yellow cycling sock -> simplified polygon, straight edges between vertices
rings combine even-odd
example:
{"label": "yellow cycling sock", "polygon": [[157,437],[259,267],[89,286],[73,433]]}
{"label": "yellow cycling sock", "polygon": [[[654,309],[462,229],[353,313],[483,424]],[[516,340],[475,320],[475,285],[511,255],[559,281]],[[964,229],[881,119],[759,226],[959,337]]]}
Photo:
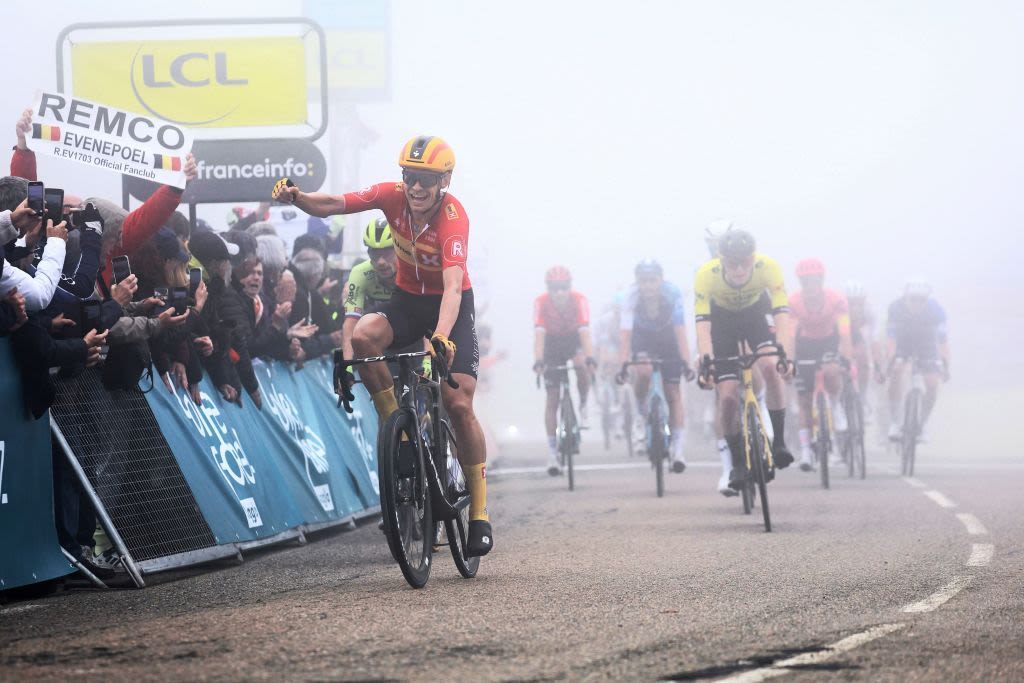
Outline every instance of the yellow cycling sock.
{"label": "yellow cycling sock", "polygon": [[489,521],[486,503],[486,463],[476,464],[464,468],[467,487],[471,496],[469,515],[471,521],[480,520]]}
{"label": "yellow cycling sock", "polygon": [[382,425],[392,413],[398,410],[398,405],[393,388],[389,387],[378,392],[371,394],[371,398],[374,404]]}

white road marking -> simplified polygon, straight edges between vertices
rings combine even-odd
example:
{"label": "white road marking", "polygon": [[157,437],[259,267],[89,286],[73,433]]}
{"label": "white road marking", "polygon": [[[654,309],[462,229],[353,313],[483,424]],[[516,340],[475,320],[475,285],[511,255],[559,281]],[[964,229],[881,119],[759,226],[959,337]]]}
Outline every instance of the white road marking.
{"label": "white road marking", "polygon": [[973,577],[967,576],[962,577],[954,577],[952,581],[935,593],[920,601],[905,606],[902,611],[906,613],[925,613],[933,611],[949,600],[971,583]]}
{"label": "white road marking", "polygon": [[720,683],[754,683],[786,674],[792,673],[791,668],[819,664],[858,647],[906,627],[904,623],[880,625],[850,636],[834,643],[821,650],[798,655],[776,662],[769,666],[756,669],[723,679]]}
{"label": "white road marking", "polygon": [[913,477],[904,477],[904,480],[909,484],[917,488],[927,488],[927,485],[923,482]]}
{"label": "white road marking", "polygon": [[[645,459],[641,462],[580,465],[573,464],[575,472],[639,469],[651,469],[650,461]],[[547,466],[537,466],[533,467],[507,467],[488,469],[487,476],[513,475],[543,473],[547,472]],[[687,463],[687,469],[694,468],[721,468],[721,463],[705,461]]]}
{"label": "white road marking", "polygon": [[972,544],[972,552],[965,566],[980,567],[986,566],[991,562],[994,551],[994,544]]}
{"label": "white road marking", "polygon": [[949,509],[957,507],[955,503],[938,491],[934,490],[929,490],[924,492],[925,497],[926,496],[941,507]]}
{"label": "white road marking", "polygon": [[956,516],[965,526],[968,534],[973,535],[984,535],[988,533],[987,530],[977,517],[969,513],[957,513]]}
{"label": "white road marking", "polygon": [[17,605],[0,610],[0,614],[10,614],[28,611],[45,607],[43,604],[28,604],[24,605]]}

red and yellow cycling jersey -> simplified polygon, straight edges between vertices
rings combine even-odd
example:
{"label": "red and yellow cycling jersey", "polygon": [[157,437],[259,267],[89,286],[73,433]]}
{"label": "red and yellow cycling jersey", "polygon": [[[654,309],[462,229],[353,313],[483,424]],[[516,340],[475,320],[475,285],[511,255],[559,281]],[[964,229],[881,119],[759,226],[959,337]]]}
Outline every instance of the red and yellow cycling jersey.
{"label": "red and yellow cycling jersey", "polygon": [[536,328],[544,329],[547,334],[553,336],[568,336],[589,325],[589,307],[586,297],[577,291],[571,291],[567,307],[563,308],[556,306],[549,293],[545,292],[536,298],[534,308],[534,319]]}
{"label": "red and yellow cycling jersey", "polygon": [[413,233],[413,223],[402,183],[385,183],[375,184],[361,191],[344,194],[346,214],[376,209],[384,213],[390,225],[398,258],[396,281],[396,287],[412,294],[441,295],[444,291],[442,272],[448,267],[459,266],[463,271],[462,291],[472,288],[467,267],[469,220],[460,202],[450,194],[445,194],[440,206],[431,221],[416,234]]}
{"label": "red and yellow cycling jersey", "polygon": [[789,306],[790,312],[796,322],[797,336],[809,339],[823,339],[831,337],[837,333],[846,334],[850,329],[849,307],[845,295],[833,289],[825,288],[821,300],[809,307],[802,290],[790,296]]}

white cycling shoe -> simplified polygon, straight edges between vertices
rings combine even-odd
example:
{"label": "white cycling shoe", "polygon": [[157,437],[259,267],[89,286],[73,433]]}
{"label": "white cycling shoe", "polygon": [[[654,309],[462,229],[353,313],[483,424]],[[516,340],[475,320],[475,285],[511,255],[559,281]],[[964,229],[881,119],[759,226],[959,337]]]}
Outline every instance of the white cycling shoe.
{"label": "white cycling shoe", "polygon": [[799,465],[800,470],[806,472],[813,471],[814,467],[815,455],[813,451],[810,447],[804,446],[801,449],[801,453]]}
{"label": "white cycling shoe", "polygon": [[888,432],[888,439],[891,441],[900,441],[903,435],[902,432],[902,426],[898,423],[894,423],[890,425]]}
{"label": "white cycling shoe", "polygon": [[555,452],[549,452],[549,457],[547,471],[550,476],[558,476],[562,474],[562,469],[559,460],[559,455]]}
{"label": "white cycling shoe", "polygon": [[738,492],[729,487],[729,471],[727,470],[722,473],[718,482],[717,489],[718,493],[726,497],[734,497],[738,495]]}

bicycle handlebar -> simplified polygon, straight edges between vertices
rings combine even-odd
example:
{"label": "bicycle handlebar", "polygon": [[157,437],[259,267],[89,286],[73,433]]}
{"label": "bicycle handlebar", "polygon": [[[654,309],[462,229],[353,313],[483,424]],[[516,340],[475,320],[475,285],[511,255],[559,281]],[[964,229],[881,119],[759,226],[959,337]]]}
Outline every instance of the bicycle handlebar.
{"label": "bicycle handlebar", "polygon": [[[356,399],[351,389],[354,384],[362,382],[352,379],[351,384],[345,374],[352,374],[347,370],[357,365],[379,362],[398,362],[401,368],[406,368],[410,359],[422,358],[433,354],[425,351],[389,354],[359,359],[345,359],[341,349],[335,349],[334,354],[334,391],[339,396],[338,403],[339,407],[343,406],[348,414],[354,412],[350,404]],[[458,389],[459,385],[451,376],[447,363],[447,359],[438,354],[434,359],[432,366],[432,375],[436,375],[439,381],[443,379],[452,389]]]}
{"label": "bicycle handlebar", "polygon": [[782,347],[775,347],[770,351],[758,351],[753,353],[719,358],[704,357],[708,360],[702,362],[700,373],[701,384],[702,388],[711,388],[705,385],[712,374],[712,370],[717,363],[733,362],[737,363],[744,369],[750,369],[759,359],[773,357],[778,358],[775,369],[784,376],[788,371],[791,363]]}

